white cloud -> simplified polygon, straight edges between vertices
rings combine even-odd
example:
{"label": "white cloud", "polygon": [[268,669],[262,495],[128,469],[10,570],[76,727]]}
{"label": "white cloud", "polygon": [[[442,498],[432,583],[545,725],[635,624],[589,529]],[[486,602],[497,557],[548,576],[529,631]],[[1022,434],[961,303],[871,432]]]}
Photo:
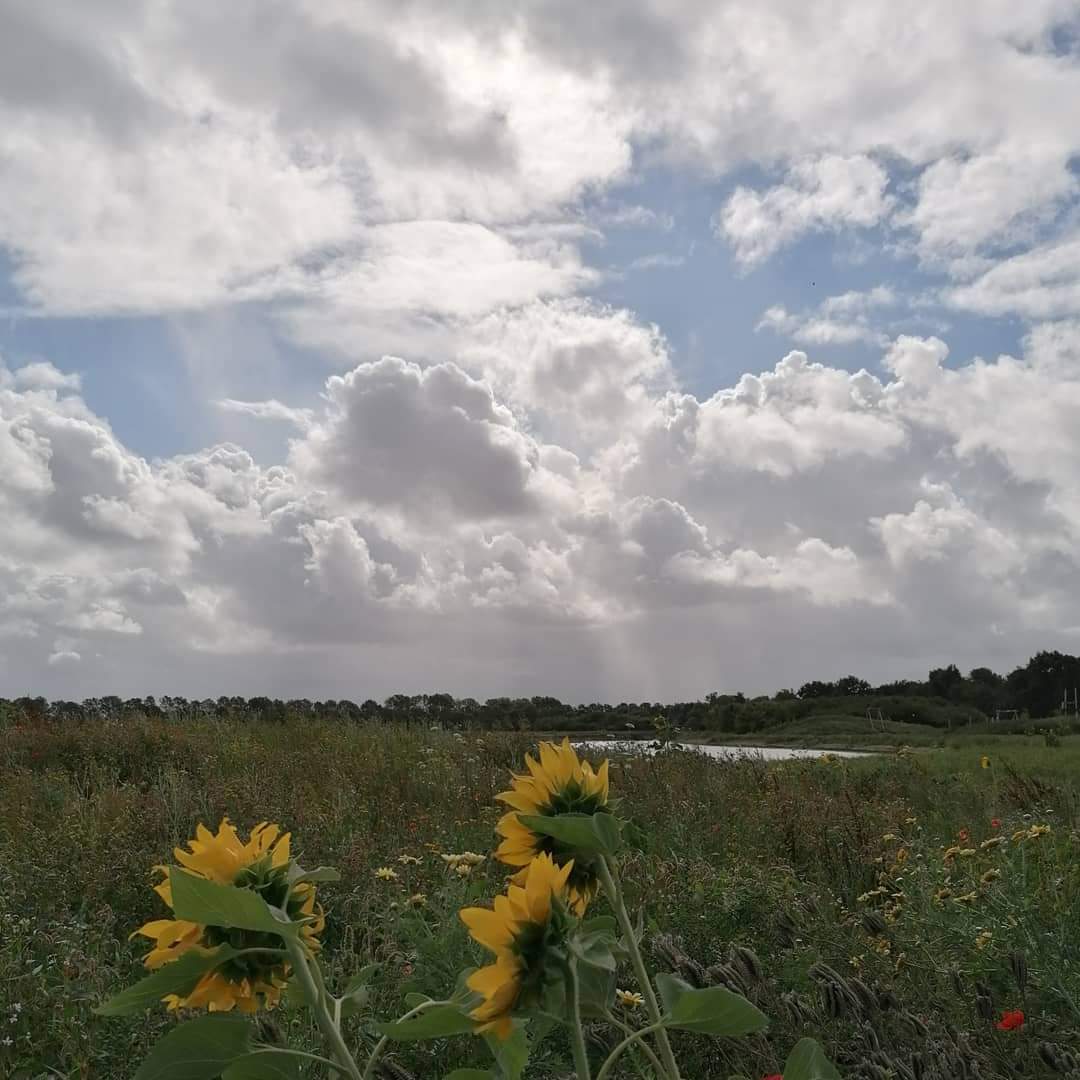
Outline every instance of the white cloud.
{"label": "white cloud", "polygon": [[813,345],[853,344],[859,341],[884,347],[889,338],[875,323],[877,318],[873,313],[897,304],[898,298],[894,290],[886,286],[877,286],[866,291],[852,291],[828,297],[813,311],[791,313],[782,305],[773,305],[764,312],[755,328],[757,330],[767,329],[789,337],[800,344]]}
{"label": "white cloud", "polygon": [[795,162],[787,173],[785,183],[766,189],[763,194],[743,186],[737,188],[713,219],[714,231],[733,246],[737,260],[745,266],[754,266],[807,233],[877,225],[888,215],[893,199],[885,192],[889,175],[881,165],[863,154],[847,157],[824,155]]}

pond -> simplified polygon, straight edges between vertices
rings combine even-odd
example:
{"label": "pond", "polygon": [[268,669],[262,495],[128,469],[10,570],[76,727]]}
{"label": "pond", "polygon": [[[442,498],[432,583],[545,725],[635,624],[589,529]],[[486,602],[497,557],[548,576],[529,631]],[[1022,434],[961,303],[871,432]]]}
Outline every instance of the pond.
{"label": "pond", "polygon": [[[824,752],[836,757],[856,757],[865,756],[863,751],[809,749],[811,748],[699,744],[678,742],[672,743],[672,747],[682,750],[701,753],[709,757],[720,759],[759,758],[766,760],[780,760],[806,758],[819,758]],[[574,742],[576,747],[587,750],[603,750],[620,753],[655,753],[655,744],[648,740],[583,740]]]}

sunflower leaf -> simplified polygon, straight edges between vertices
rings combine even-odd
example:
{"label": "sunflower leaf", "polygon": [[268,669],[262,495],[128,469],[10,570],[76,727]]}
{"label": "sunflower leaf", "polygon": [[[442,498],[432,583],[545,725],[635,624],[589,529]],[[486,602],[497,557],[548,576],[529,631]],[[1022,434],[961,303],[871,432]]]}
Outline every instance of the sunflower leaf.
{"label": "sunflower leaf", "polygon": [[310,883],[337,882],[341,880],[341,873],[333,867],[323,866],[307,871],[304,870],[294,863],[289,866],[287,873],[287,880],[290,885],[306,882]]}
{"label": "sunflower leaf", "polygon": [[244,929],[269,933],[284,937],[296,937],[302,924],[293,922],[279,909],[275,909],[254,891],[215,883],[174,867],[170,872],[173,908],[177,918],[212,926]]}
{"label": "sunflower leaf", "polygon": [[188,1021],[174,1028],[155,1044],[134,1075],[134,1080],[211,1080],[218,1077],[235,1060],[251,1052],[253,1031],[251,1023],[243,1017],[211,1014]]}
{"label": "sunflower leaf", "polygon": [[408,1020],[372,1025],[378,1033],[396,1041],[414,1041],[445,1037],[460,1034],[470,1033],[475,1029],[476,1023],[457,1006],[448,1004],[431,1008]]}
{"label": "sunflower leaf", "polygon": [[130,987],[113,996],[93,1010],[95,1014],[103,1016],[116,1016],[134,1013],[156,1004],[168,993],[184,996],[192,990],[204,975],[233,957],[238,951],[229,945],[222,945],[213,950],[190,949],[173,961],[166,964]]}
{"label": "sunflower leaf", "polygon": [[668,974],[659,974],[656,980],[665,1008],[664,1023],[667,1027],[720,1036],[738,1036],[760,1031],[768,1026],[768,1018],[745,998],[720,986],[701,989],[693,988],[683,980]]}
{"label": "sunflower leaf", "polygon": [[302,1075],[303,1060],[285,1048],[271,1047],[259,1047],[251,1052],[234,1059],[221,1075],[221,1080],[298,1080]]}
{"label": "sunflower leaf", "polygon": [[530,1048],[526,1022],[516,1019],[513,1023],[513,1030],[507,1039],[501,1040],[489,1033],[484,1034],[484,1038],[495,1060],[497,1080],[520,1080],[528,1063]]}
{"label": "sunflower leaf", "polygon": [[495,1080],[495,1075],[488,1070],[469,1068],[460,1068],[447,1075],[443,1080]]}
{"label": "sunflower leaf", "polygon": [[814,1039],[804,1038],[799,1040],[789,1055],[783,1073],[784,1080],[840,1080],[840,1074],[826,1056],[821,1046]]}
{"label": "sunflower leaf", "polygon": [[619,822],[609,813],[599,813],[592,815],[572,813],[551,816],[537,815],[518,815],[518,820],[528,828],[539,834],[549,836],[571,848],[584,853],[598,853],[613,855],[618,852],[621,842]]}

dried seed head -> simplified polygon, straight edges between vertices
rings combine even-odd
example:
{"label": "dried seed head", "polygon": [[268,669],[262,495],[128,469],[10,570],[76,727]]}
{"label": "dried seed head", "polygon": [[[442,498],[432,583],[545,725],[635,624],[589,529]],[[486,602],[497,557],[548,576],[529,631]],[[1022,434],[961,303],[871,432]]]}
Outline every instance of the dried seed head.
{"label": "dried seed head", "polygon": [[980,993],[975,996],[975,1009],[978,1016],[982,1019],[989,1022],[994,1018],[994,1007],[992,999],[988,996]]}
{"label": "dried seed head", "polygon": [[953,989],[957,997],[962,999],[966,996],[963,979],[958,969],[954,968],[950,970],[950,977]]}
{"label": "dried seed head", "polygon": [[867,912],[862,917],[861,921],[864,928],[871,935],[879,935],[884,933],[887,927],[885,919],[878,912]]}
{"label": "dried seed head", "polygon": [[1028,971],[1026,957],[1023,951],[1019,950],[1014,950],[1009,957],[1009,966],[1015,981],[1019,990],[1023,993],[1026,987],[1028,980]]}
{"label": "dried seed head", "polygon": [[877,998],[867,985],[860,978],[852,978],[846,981],[858,1002],[861,1012],[867,1016],[877,1011],[878,1005]]}
{"label": "dried seed head", "polygon": [[758,957],[754,951],[748,947],[736,945],[732,947],[729,961],[745,974],[750,985],[763,981],[764,977],[762,966]]}

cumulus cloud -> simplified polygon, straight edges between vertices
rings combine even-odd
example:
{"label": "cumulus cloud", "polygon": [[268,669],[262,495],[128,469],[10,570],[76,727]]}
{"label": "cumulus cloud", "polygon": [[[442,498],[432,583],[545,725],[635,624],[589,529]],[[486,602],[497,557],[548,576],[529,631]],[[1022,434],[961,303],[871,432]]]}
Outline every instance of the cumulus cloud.
{"label": "cumulus cloud", "polygon": [[732,245],[738,261],[749,268],[808,233],[877,225],[888,213],[893,200],[885,192],[889,175],[881,165],[863,154],[847,157],[825,155],[793,163],[783,183],[760,192],[740,185],[713,219],[714,231]]}
{"label": "cumulus cloud", "polygon": [[[689,649],[713,682],[759,688],[816,674],[833,649],[843,648],[847,666],[883,677],[895,670],[877,651],[921,633],[918,655],[949,655],[973,664],[1032,643],[1066,642],[1080,550],[1080,448],[1072,419],[1080,405],[1078,329],[1057,324],[1032,335],[1022,356],[949,365],[947,346],[937,339],[899,338],[885,354],[886,378],[827,367],[798,352],[708,398],[643,383],[634,423],[611,426],[578,453],[530,433],[520,413],[481,379],[448,362],[425,367],[390,357],[329,378],[322,402],[292,440],[286,465],[266,465],[231,443],[150,463],[129,451],[71,387],[16,389],[10,372],[0,381],[0,414],[11,466],[0,470],[0,497],[9,526],[0,553],[0,687],[36,671],[70,693],[129,687],[160,691],[183,656],[199,693],[266,677],[289,693],[344,692],[351,671],[376,695],[416,684],[417,649],[425,656],[420,682],[461,692],[551,689],[569,696],[604,696],[615,678],[622,693],[679,694]],[[656,341],[629,322],[621,331],[642,346],[642,372],[663,371]],[[802,627],[814,647],[787,657],[789,631]],[[706,614],[715,634],[686,640]],[[735,641],[750,635],[757,644],[756,662]],[[832,306],[855,311],[865,302],[848,296]]]}
{"label": "cumulus cloud", "polygon": [[[570,697],[686,696],[722,685],[762,689],[846,666],[886,678],[942,661],[1014,663],[1028,647],[1075,643],[1080,477],[1080,281],[1075,219],[1079,66],[1054,43],[1073,8],[1057,0],[1018,5],[861,4],[858,19],[837,20],[830,0],[658,6],[623,2],[461,5],[373,0],[358,4],[14,3],[0,11],[0,242],[10,274],[4,310],[17,317],[167,317],[173,330],[194,312],[242,311],[283,341],[309,392],[221,385],[208,395],[225,414],[278,423],[261,447],[225,442],[149,460],[87,403],[109,399],[90,380],[39,358],[0,370],[0,689],[37,680],[59,693],[183,691],[363,696],[438,685],[461,693],[556,691]],[[713,216],[714,237],[746,271],[814,235],[859,237],[869,266],[817,305],[763,300],[753,315],[800,346],[767,370],[681,382],[682,332],[595,299],[683,278],[695,250],[686,230],[704,189],[732,191]],[[945,339],[910,335],[916,304],[902,281],[870,287],[885,260],[908,258],[952,311],[1035,320],[1017,356],[950,356]],[[881,350],[882,363],[854,373],[824,362],[817,349],[844,343]]]}

